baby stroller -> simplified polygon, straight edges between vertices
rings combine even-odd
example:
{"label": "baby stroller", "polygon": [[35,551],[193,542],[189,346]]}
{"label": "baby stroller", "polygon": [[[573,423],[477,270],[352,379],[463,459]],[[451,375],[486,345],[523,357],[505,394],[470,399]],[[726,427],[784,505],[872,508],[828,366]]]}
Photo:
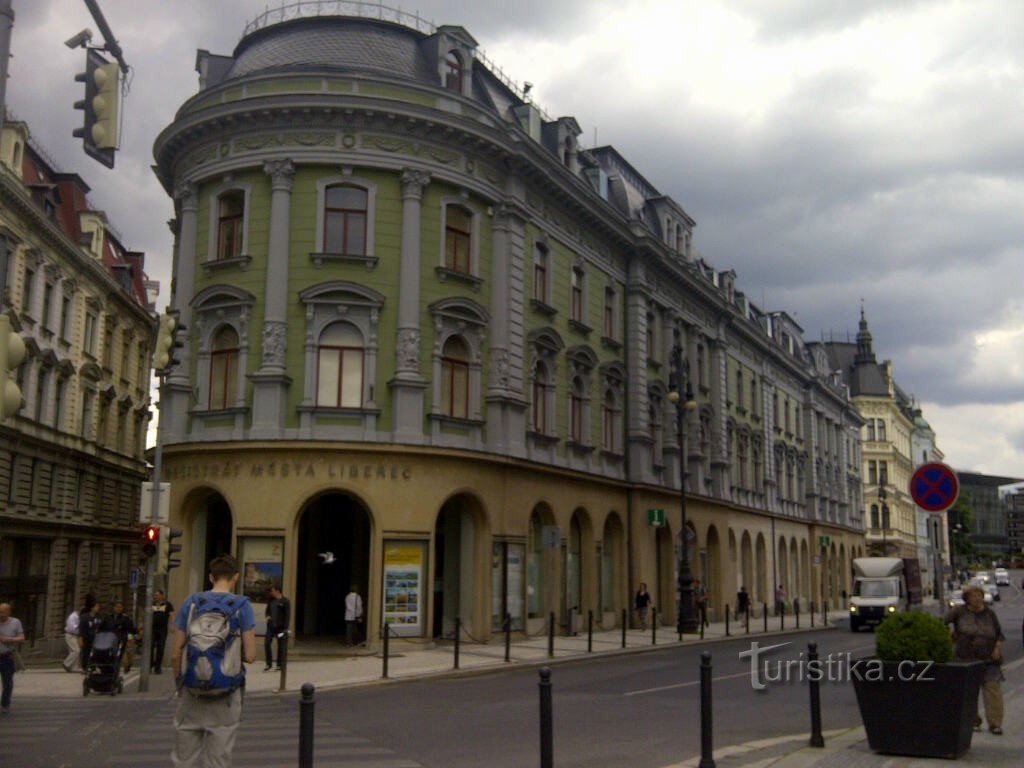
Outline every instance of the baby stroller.
{"label": "baby stroller", "polygon": [[115,695],[123,692],[123,679],[120,674],[121,647],[118,635],[113,632],[97,632],[88,657],[85,677],[83,681],[83,696],[87,696],[92,691]]}

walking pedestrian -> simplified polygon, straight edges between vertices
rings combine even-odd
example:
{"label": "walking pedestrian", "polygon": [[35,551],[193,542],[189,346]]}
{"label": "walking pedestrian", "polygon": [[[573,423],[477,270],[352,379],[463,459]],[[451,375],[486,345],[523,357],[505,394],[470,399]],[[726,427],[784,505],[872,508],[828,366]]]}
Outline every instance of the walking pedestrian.
{"label": "walking pedestrian", "polygon": [[[1000,683],[1004,678],[1001,669],[1002,660],[1001,647],[1005,640],[998,617],[984,602],[984,592],[980,586],[970,585],[962,590],[964,605],[953,607],[946,617],[946,624],[953,624],[954,655],[957,660],[980,660],[986,663],[981,692],[989,731],[996,735],[1002,735],[1003,699]],[[979,731],[983,722],[980,715],[976,715],[974,726]]]}
{"label": "walking pedestrian", "polygon": [[647,615],[648,611],[651,606],[651,597],[647,590],[646,583],[641,582],[635,595],[634,600],[634,607],[636,611],[641,630],[646,630],[647,626]]}
{"label": "walking pedestrian", "polygon": [[264,644],[266,665],[264,671],[270,671],[272,667],[272,646],[275,636],[277,640],[277,667],[279,671],[282,664],[283,648],[287,641],[287,633],[290,621],[290,601],[284,597],[279,586],[275,584],[270,587],[270,600],[267,604],[266,615],[267,625]]}
{"label": "walking pedestrian", "polygon": [[750,607],[750,596],[745,587],[742,585],[737,593],[737,609],[736,618],[739,619],[739,617],[746,614]]}
{"label": "walking pedestrian", "polygon": [[[255,620],[251,604],[245,596],[234,594],[240,574],[235,557],[221,555],[212,560],[209,567],[212,590],[188,595],[174,621],[175,633],[172,652],[172,669],[182,682],[179,705],[175,715],[176,742],[171,754],[173,766],[192,768],[200,766],[229,766],[243,702],[245,664],[256,661]],[[185,647],[196,628],[191,626],[194,613],[198,622],[212,626],[219,618],[224,631],[219,644],[199,652],[194,645]],[[210,687],[194,690],[190,685],[200,674],[195,659],[203,662]],[[224,687],[212,685],[231,682]],[[217,663],[210,661],[216,655]]]}
{"label": "walking pedestrian", "polygon": [[786,592],[782,584],[777,584],[775,591],[774,599],[775,605],[775,614],[777,615],[781,614],[784,609],[786,598]]}
{"label": "walking pedestrian", "polygon": [[87,595],[84,607],[79,616],[79,636],[78,640],[80,649],[80,665],[83,672],[88,672],[88,661],[94,639],[102,621],[100,614],[102,604],[91,595]]}
{"label": "walking pedestrian", "polygon": [[102,620],[100,631],[112,631],[118,636],[118,655],[125,673],[129,672],[133,659],[133,645],[136,628],[130,617],[124,613],[124,606],[122,601],[116,601],[113,605],[112,612]]}
{"label": "walking pedestrian", "polygon": [[164,591],[160,589],[155,589],[152,610],[152,633],[150,662],[152,672],[156,674],[162,674],[162,663],[168,632],[169,625],[174,619],[174,607],[166,598]]}
{"label": "walking pedestrian", "polygon": [[363,607],[363,602],[358,590],[358,585],[352,584],[349,593],[345,599],[346,644],[349,647],[355,646],[355,642],[357,626],[362,620],[364,614]]}
{"label": "walking pedestrian", "polygon": [[14,676],[16,669],[15,653],[18,647],[25,639],[23,627],[20,621],[11,615],[12,610],[10,603],[0,603],[0,713],[5,715],[9,713],[13,689]]}
{"label": "walking pedestrian", "polygon": [[79,632],[79,611],[73,609],[66,619],[64,630],[64,637],[68,653],[62,664],[65,670],[70,673],[74,672],[76,667],[80,665],[80,650],[78,642]]}
{"label": "walking pedestrian", "polygon": [[705,627],[709,626],[707,618],[707,604],[708,600],[707,591],[701,584],[700,580],[694,580],[693,585],[693,592],[699,619]]}

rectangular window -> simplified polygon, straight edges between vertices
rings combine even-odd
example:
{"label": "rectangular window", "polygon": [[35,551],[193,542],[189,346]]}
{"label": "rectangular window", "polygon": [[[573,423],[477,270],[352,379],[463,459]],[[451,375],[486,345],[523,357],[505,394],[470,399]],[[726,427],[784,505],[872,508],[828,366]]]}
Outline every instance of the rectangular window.
{"label": "rectangular window", "polygon": [[575,442],[581,444],[585,443],[583,431],[583,422],[584,402],[579,393],[574,391],[570,396],[570,439]]}
{"label": "rectangular window", "polygon": [[114,330],[111,324],[112,321],[108,318],[104,334],[103,365],[107,370],[112,370],[114,335]]}
{"label": "rectangular window", "polygon": [[540,244],[535,245],[534,259],[533,282],[533,299],[546,304],[549,290],[548,281],[548,252],[546,247]]}
{"label": "rectangular window", "polygon": [[221,195],[219,199],[218,242],[216,259],[220,260],[240,258],[242,254],[242,240],[244,216],[244,193],[240,191],[233,191]]}
{"label": "rectangular window", "polygon": [[90,390],[86,390],[83,395],[81,434],[83,438],[88,439],[89,437],[94,414],[93,413],[95,397],[95,393]]}
{"label": "rectangular window", "polygon": [[31,302],[32,292],[35,276],[35,272],[30,268],[26,268],[24,274],[24,280],[22,288],[21,307],[21,311],[31,316]]}
{"label": "rectangular window", "polygon": [[878,464],[878,482],[880,485],[884,485],[888,484],[888,480],[887,461],[880,461]]}
{"label": "rectangular window", "polygon": [[613,409],[606,404],[602,409],[602,447],[607,451],[612,452],[616,452],[615,429],[615,413]]}
{"label": "rectangular window", "polygon": [[109,413],[109,407],[101,403],[98,409],[99,421],[95,438],[97,443],[102,445],[106,443],[107,435],[107,429]]}
{"label": "rectangular window", "polygon": [[541,434],[546,434],[547,430],[546,397],[546,387],[544,383],[536,379],[533,384],[532,418],[534,431]]}
{"label": "rectangular window", "polygon": [[122,353],[120,369],[121,373],[121,378],[127,381],[129,377],[129,371],[132,345],[130,339],[125,337],[122,342]]}
{"label": "rectangular window", "polygon": [[57,380],[55,395],[54,422],[54,427],[59,430],[61,426],[62,417],[65,411],[66,401],[67,379],[62,377]]}
{"label": "rectangular window", "polygon": [[50,325],[53,299],[54,287],[52,283],[46,283],[44,287],[43,306],[40,320],[44,329],[51,329]]}
{"label": "rectangular window", "polygon": [[444,357],[442,361],[442,393],[443,401],[442,406],[444,414],[456,418],[468,419],[469,386],[469,366],[465,362]]}
{"label": "rectangular window", "polygon": [[88,310],[86,314],[85,323],[83,344],[84,352],[95,358],[98,321],[98,317],[94,311]]}
{"label": "rectangular window", "polygon": [[876,419],[876,429],[877,439],[882,442],[886,441],[886,425],[885,421],[881,419]]}
{"label": "rectangular window", "polygon": [[70,296],[62,296],[60,326],[59,330],[61,338],[67,340],[69,336],[71,313],[71,304],[72,300]]}
{"label": "rectangular window", "polygon": [[868,485],[876,485],[878,482],[878,467],[877,462],[873,460],[868,460]]}
{"label": "rectangular window", "polygon": [[579,268],[573,268],[571,275],[571,318],[577,322],[584,323],[584,300],[583,291],[584,273]]}
{"label": "rectangular window", "polygon": [[37,383],[35,397],[35,405],[34,418],[36,422],[42,423],[45,413],[47,382],[49,376],[48,372],[44,370],[40,370],[37,377]]}
{"label": "rectangular window", "polygon": [[368,200],[368,193],[362,188],[338,185],[326,188],[325,195],[323,244],[324,252],[333,254],[357,256],[366,255],[367,208]]}
{"label": "rectangular window", "polygon": [[875,441],[875,419],[868,419],[865,426],[866,430],[866,441],[871,442]]}
{"label": "rectangular window", "polygon": [[492,548],[492,631],[502,631],[506,616],[511,618],[511,628],[516,631],[524,630],[524,603],[526,550],[524,544],[495,541]]}
{"label": "rectangular window", "polygon": [[655,314],[648,312],[646,318],[646,326],[645,330],[647,351],[646,352],[648,359],[655,359]]}
{"label": "rectangular window", "polygon": [[616,294],[613,288],[606,288],[604,296],[603,333],[604,337],[611,339],[615,339],[615,312]]}
{"label": "rectangular window", "polygon": [[317,405],[332,407],[361,408],[362,404],[363,349],[354,349],[321,347],[319,355],[318,376],[318,392]]}
{"label": "rectangular window", "polygon": [[221,351],[211,352],[210,375],[210,392],[209,409],[214,410],[220,410],[230,407],[233,399],[230,394],[231,384],[237,380],[238,356],[237,348]]}
{"label": "rectangular window", "polygon": [[445,266],[449,269],[465,273],[470,273],[472,214],[466,209],[456,205],[447,205],[445,212]]}

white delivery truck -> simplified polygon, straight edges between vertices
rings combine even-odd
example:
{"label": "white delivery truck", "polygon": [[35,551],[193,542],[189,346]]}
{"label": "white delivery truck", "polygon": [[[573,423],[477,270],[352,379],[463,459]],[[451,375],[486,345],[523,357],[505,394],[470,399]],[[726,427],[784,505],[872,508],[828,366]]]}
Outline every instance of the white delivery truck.
{"label": "white delivery truck", "polygon": [[908,562],[901,558],[883,557],[868,557],[853,559],[854,581],[849,607],[850,629],[855,632],[862,626],[878,625],[885,617],[894,612],[907,610],[912,604],[920,600],[919,588],[916,593],[908,583],[912,578],[916,561]]}

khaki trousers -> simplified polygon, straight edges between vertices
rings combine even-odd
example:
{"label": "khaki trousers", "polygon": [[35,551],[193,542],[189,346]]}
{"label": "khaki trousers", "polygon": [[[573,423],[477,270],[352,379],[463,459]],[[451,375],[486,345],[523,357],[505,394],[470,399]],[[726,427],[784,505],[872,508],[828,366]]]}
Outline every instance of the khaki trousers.
{"label": "khaki trousers", "polygon": [[999,681],[985,681],[982,685],[981,692],[985,713],[986,719],[990,727],[1001,727],[1004,713],[1003,700],[1001,689],[1001,685]]}
{"label": "khaki trousers", "polygon": [[176,742],[171,756],[173,765],[177,768],[230,768],[232,752],[237,728],[241,719],[243,692],[239,689],[224,697],[212,698],[197,698],[185,690],[180,691],[180,702],[175,716]]}

